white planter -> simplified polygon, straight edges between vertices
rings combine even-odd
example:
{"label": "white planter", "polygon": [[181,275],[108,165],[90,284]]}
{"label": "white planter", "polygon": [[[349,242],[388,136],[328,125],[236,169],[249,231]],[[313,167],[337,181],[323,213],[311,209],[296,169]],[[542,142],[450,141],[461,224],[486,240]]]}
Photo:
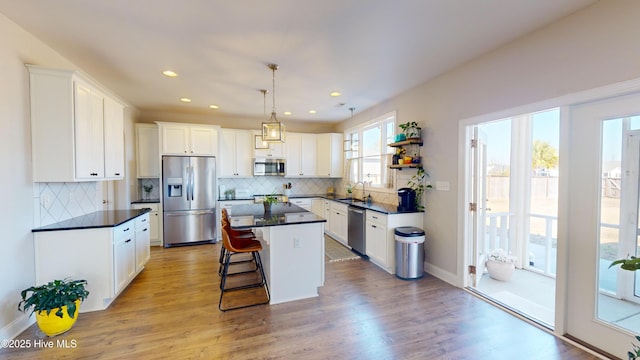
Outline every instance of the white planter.
{"label": "white planter", "polygon": [[491,278],[501,281],[509,281],[512,275],[515,268],[514,262],[502,262],[489,259],[486,263],[486,267],[488,271]]}

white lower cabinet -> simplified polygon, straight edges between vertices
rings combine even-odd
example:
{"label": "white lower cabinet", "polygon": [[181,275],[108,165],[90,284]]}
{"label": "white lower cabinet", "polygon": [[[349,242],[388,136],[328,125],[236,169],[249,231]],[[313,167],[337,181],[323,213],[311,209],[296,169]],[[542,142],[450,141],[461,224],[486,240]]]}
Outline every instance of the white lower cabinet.
{"label": "white lower cabinet", "polygon": [[312,199],[310,198],[289,198],[289,202],[292,204],[302,208],[308,211],[312,211]]}
{"label": "white lower cabinet", "polygon": [[[145,225],[149,223],[149,213],[139,216],[115,227],[111,227],[34,232],[35,268],[35,281],[37,285],[45,284],[51,280],[69,278],[87,280],[87,290],[91,293],[82,303],[80,311],[86,312],[106,309],[109,305],[143,268],[149,258],[148,231],[144,231]],[[139,246],[140,252],[136,253]]]}
{"label": "white lower cabinet", "polygon": [[328,218],[331,224],[329,234],[334,238],[345,245],[348,245],[348,206],[349,205],[333,201],[329,201],[331,205],[330,206],[330,213]]}
{"label": "white lower cabinet", "polygon": [[395,274],[395,228],[403,226],[412,226],[422,228],[423,219],[424,213],[413,213],[385,214],[370,210],[366,210],[366,229],[365,233],[366,245],[366,255],[369,256],[369,260],[391,274]]}
{"label": "white lower cabinet", "polygon": [[159,213],[159,204],[155,203],[137,203],[132,205],[132,209],[141,209],[148,208],[152,210],[149,213],[148,229],[149,237],[149,246],[162,246],[161,241],[159,237],[160,230]]}
{"label": "white lower cabinet", "polygon": [[324,199],[320,198],[313,198],[312,201],[311,206],[311,210],[309,210],[318,216],[325,218],[324,213]]}
{"label": "white lower cabinet", "polygon": [[131,279],[134,277],[136,269],[136,259],[135,230],[133,222],[131,221],[117,227],[114,232],[113,252],[114,260],[114,274],[115,278],[114,285],[114,293],[118,293],[127,286]]}
{"label": "white lower cabinet", "polygon": [[141,271],[150,258],[150,248],[151,218],[149,214],[135,218],[135,268],[136,272]]}
{"label": "white lower cabinet", "polygon": [[333,234],[333,228],[331,220],[331,204],[332,202],[328,200],[323,200],[323,216],[326,220],[325,227],[325,232],[329,234]]}

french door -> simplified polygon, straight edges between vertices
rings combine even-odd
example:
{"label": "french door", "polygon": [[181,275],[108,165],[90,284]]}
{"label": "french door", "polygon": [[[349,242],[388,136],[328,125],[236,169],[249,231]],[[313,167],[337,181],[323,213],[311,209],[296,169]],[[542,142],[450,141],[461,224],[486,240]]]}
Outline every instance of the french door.
{"label": "french door", "polygon": [[486,224],[487,202],[487,148],[486,135],[480,130],[478,126],[474,126],[470,149],[471,169],[472,173],[470,177],[472,181],[470,210],[472,219],[470,223],[472,236],[472,253],[473,259],[469,262],[477,270],[469,272],[470,276],[469,283],[474,288],[478,286],[482,277],[488,250],[488,245],[486,241]]}
{"label": "french door", "polygon": [[[574,106],[570,108],[569,141],[566,172],[568,178],[566,222],[568,251],[567,307],[566,333],[621,358],[625,358],[634,340],[632,335],[640,330],[639,307],[634,309],[636,300],[636,273],[608,267],[612,260],[630,255],[637,256],[638,240],[638,198],[640,151],[640,132],[632,130],[640,127],[640,94],[632,94]],[[628,316],[620,313],[624,309],[630,309]]]}

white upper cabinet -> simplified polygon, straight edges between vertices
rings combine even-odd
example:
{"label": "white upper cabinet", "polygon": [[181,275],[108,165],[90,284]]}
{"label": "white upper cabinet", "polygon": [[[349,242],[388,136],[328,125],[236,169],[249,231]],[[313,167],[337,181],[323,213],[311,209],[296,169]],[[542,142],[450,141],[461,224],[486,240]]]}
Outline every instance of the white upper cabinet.
{"label": "white upper cabinet", "polygon": [[161,150],[161,155],[200,155],[213,156],[217,155],[218,146],[217,135],[218,126],[209,125],[199,125],[174,123],[156,122],[159,126]]}
{"label": "white upper cabinet", "polygon": [[252,165],[251,150],[253,146],[253,131],[247,130],[221,129],[220,144],[220,154],[219,165],[220,163],[219,177],[227,177],[231,178],[246,177],[252,177]]}
{"label": "white upper cabinet", "polygon": [[287,133],[286,138],[286,158],[285,177],[317,177],[316,170],[316,134],[296,133]]}
{"label": "white upper cabinet", "polygon": [[154,124],[136,124],[136,147],[137,157],[136,161],[137,165],[137,178],[160,178],[160,165],[158,141],[158,127]]}
{"label": "white upper cabinet", "polygon": [[124,178],[125,157],[124,150],[125,146],[124,141],[124,107],[119,103],[109,98],[104,98],[104,160],[105,178],[113,180]]}
{"label": "white upper cabinet", "polygon": [[38,66],[27,65],[30,77],[33,182],[65,182],[122,179],[124,173],[123,105],[107,94],[106,90],[74,71],[43,68]]}
{"label": "white upper cabinet", "polygon": [[317,177],[341,178],[343,175],[343,134],[338,133],[317,134]]}

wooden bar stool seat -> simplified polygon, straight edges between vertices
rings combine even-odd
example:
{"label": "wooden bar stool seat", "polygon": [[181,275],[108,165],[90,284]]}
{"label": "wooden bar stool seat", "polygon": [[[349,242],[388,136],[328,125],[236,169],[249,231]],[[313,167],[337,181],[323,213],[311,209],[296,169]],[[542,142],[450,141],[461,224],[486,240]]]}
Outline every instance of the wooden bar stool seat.
{"label": "wooden bar stool seat", "polygon": [[[219,310],[224,311],[258,305],[268,304],[270,299],[269,291],[259,252],[263,248],[259,241],[243,239],[235,239],[233,242],[224,226],[222,230],[223,244],[225,248],[225,253],[221,275],[221,283],[220,288],[221,292],[219,302]],[[235,254],[243,254],[250,253],[256,265],[256,270],[250,272],[258,272],[260,279],[258,282],[227,288],[226,285],[227,278],[229,275],[229,266],[231,262],[231,256]],[[260,301],[233,307],[222,307],[224,295],[230,291],[234,291],[259,287],[264,287],[266,294],[266,301]]]}
{"label": "wooden bar stool seat", "polygon": [[[232,243],[238,242],[238,246],[244,246],[252,241],[256,241],[256,238],[253,232],[240,231],[231,229],[230,224],[227,217],[225,220],[224,214],[222,220],[221,218],[222,229],[227,231],[227,235],[228,234]],[[219,261],[219,265],[218,274],[221,275],[222,273],[223,262],[226,254],[226,249],[223,245],[220,250]],[[242,264],[243,263],[253,262],[253,256],[252,258],[233,261],[230,262],[230,265]],[[240,274],[246,272],[237,272],[235,273],[228,273],[228,275]],[[223,208],[223,214],[225,211]]]}
{"label": "wooden bar stool seat", "polygon": [[[223,228],[227,228],[229,236],[233,239],[240,238],[244,238],[255,239],[255,235],[252,230],[237,230],[231,229],[229,225],[230,223],[229,217],[227,209],[223,208],[221,211],[222,216],[221,220],[221,224]],[[219,262],[219,270],[218,272],[220,275],[221,271],[222,265],[225,254],[225,249],[223,245],[220,249]],[[247,262],[244,260],[240,262]],[[236,263],[235,261],[231,264]]]}

